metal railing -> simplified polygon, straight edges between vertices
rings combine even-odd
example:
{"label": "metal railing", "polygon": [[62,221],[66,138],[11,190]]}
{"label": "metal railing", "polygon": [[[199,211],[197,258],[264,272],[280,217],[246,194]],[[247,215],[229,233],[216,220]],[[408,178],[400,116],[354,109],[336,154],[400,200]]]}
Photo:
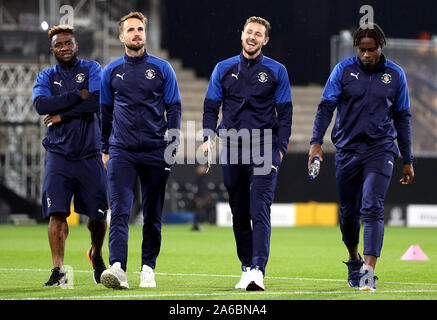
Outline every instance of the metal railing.
{"label": "metal railing", "polygon": [[46,65],[28,63],[1,63],[0,68],[0,181],[19,195],[39,203],[43,176],[43,166],[45,151],[41,144],[41,140],[45,135],[45,127],[42,123],[41,118],[34,109],[32,101],[32,88],[37,75],[42,70],[49,67]]}

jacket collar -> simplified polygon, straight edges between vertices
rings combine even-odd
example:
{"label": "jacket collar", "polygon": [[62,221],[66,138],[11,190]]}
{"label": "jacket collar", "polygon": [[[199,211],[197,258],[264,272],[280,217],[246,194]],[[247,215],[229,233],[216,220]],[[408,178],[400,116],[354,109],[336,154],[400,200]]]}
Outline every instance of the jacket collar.
{"label": "jacket collar", "polygon": [[244,57],[243,52],[240,52],[240,62],[242,62],[248,65],[251,65],[256,64],[262,61],[263,57],[262,51],[255,59],[246,59],[248,58]]}
{"label": "jacket collar", "polygon": [[124,58],[126,62],[131,63],[141,63],[145,61],[149,56],[146,50],[145,50],[143,55],[142,56],[134,57],[128,56],[125,52]]}
{"label": "jacket collar", "polygon": [[358,56],[356,58],[357,62],[364,71],[369,74],[374,73],[378,73],[384,70],[386,65],[386,57],[381,52],[380,60],[377,66],[374,70],[371,70],[364,66],[364,65],[361,61]]}
{"label": "jacket collar", "polygon": [[80,59],[76,57],[74,61],[74,62],[68,64],[60,63],[58,61],[57,65],[59,69],[66,72],[70,72],[73,69],[78,66]]}

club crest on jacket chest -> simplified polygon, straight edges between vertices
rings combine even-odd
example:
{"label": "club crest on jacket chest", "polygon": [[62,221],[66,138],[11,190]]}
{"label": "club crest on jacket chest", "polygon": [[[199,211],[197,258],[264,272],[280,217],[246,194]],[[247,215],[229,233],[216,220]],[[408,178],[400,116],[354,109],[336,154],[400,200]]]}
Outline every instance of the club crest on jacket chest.
{"label": "club crest on jacket chest", "polygon": [[392,76],[390,74],[386,73],[382,75],[381,80],[384,84],[388,84],[391,83],[392,79]]}
{"label": "club crest on jacket chest", "polygon": [[151,80],[155,78],[156,74],[155,70],[151,69],[147,69],[145,73],[145,75],[146,79],[147,79]]}
{"label": "club crest on jacket chest", "polygon": [[76,83],[80,83],[84,82],[85,78],[85,77],[84,73],[78,73],[75,78]]}
{"label": "club crest on jacket chest", "polygon": [[264,72],[259,72],[261,73],[258,73],[257,77],[259,82],[264,83],[268,81],[268,74]]}

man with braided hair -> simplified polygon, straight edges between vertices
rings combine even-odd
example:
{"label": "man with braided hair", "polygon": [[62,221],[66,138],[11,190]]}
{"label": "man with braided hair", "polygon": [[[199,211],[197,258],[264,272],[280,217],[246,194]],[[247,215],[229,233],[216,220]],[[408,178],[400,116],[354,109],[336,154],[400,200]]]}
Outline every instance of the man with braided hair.
{"label": "man with braided hair", "polygon": [[[323,138],[336,108],[337,114],[331,138],[337,149],[335,157],[337,187],[339,192],[340,204],[339,221],[344,243],[349,253],[349,261],[344,263],[348,266],[348,285],[364,291],[376,291],[374,271],[377,259],[380,255],[383,243],[384,229],[383,213],[385,196],[391,179],[394,163],[400,150],[403,162],[401,183],[405,185],[411,184],[414,177],[410,120],[411,116],[407,81],[403,69],[389,60],[382,53],[382,49],[386,42],[384,32],[377,24],[358,27],[354,34],[354,45],[357,49],[357,56],[346,59],[337,64],[327,81],[315,119],[308,162],[308,168],[317,154],[323,162]],[[360,225],[360,216],[364,222],[364,261],[358,252]],[[395,143],[397,138],[399,150]]]}

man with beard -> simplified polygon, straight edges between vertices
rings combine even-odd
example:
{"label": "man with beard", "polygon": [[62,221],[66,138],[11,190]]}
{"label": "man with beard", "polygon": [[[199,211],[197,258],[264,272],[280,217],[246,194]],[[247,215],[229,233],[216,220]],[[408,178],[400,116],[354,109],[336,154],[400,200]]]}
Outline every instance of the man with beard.
{"label": "man with beard", "polygon": [[[119,20],[119,38],[125,47],[125,55],[109,64],[104,68],[101,82],[102,142],[103,161],[107,170],[111,209],[111,216],[109,234],[110,267],[101,276],[102,283],[109,288],[128,289],[129,285],[126,273],[128,248],[128,223],[138,177],[141,183],[143,214],[143,227],[142,256],[140,279],[140,287],[156,287],[154,271],[161,244],[161,219],[166,185],[174,160],[175,148],[177,144],[181,118],[181,101],[175,74],[169,63],[156,57],[149,55],[145,49],[147,20],[141,12],[131,12]],[[167,130],[175,131],[174,140],[169,143],[164,136]],[[167,150],[172,148],[168,159]]]}
{"label": "man with beard", "polygon": [[[236,242],[238,256],[241,262],[242,272],[241,278],[234,288],[252,291],[264,290],[264,278],[269,254],[271,229],[270,208],[273,201],[277,178],[282,158],[286,153],[291,132],[292,116],[292,106],[290,85],[287,70],[283,65],[263,55],[262,48],[269,41],[270,23],[261,17],[253,17],[247,19],[241,34],[242,50],[240,54],[218,63],[212,74],[204,103],[203,125],[205,140],[214,138],[216,132],[218,131],[222,145],[220,158],[225,186],[229,194],[229,202],[233,218],[233,229]],[[222,104],[222,120],[217,130],[218,114]],[[203,145],[203,150],[209,153],[207,140]],[[243,134],[232,137],[231,131]],[[238,151],[236,159],[230,154]],[[257,159],[257,150],[263,161]],[[261,166],[266,167],[267,171],[259,170]],[[251,151],[245,148],[249,143]],[[243,132],[250,132],[246,137]]]}
{"label": "man with beard", "polygon": [[57,64],[39,74],[33,89],[33,100],[36,111],[41,115],[46,115],[43,122],[48,126],[47,134],[42,143],[48,152],[45,161],[45,173],[42,191],[42,205],[44,218],[49,219],[48,234],[54,268],[50,278],[44,285],[55,286],[67,283],[66,275],[63,264],[65,244],[69,231],[66,218],[70,215],[70,203],[74,195],[74,210],[89,217],[87,225],[91,235],[91,247],[86,254],[94,270],[94,282],[99,283],[101,274],[106,268],[102,258],[102,247],[106,230],[106,212],[108,208],[106,178],[99,146],[100,125],[99,112],[99,98],[101,67],[97,62],[77,59],[78,46],[73,28],[67,25],[60,25],[52,28],[48,33],[51,43],[50,50],[57,60]]}

